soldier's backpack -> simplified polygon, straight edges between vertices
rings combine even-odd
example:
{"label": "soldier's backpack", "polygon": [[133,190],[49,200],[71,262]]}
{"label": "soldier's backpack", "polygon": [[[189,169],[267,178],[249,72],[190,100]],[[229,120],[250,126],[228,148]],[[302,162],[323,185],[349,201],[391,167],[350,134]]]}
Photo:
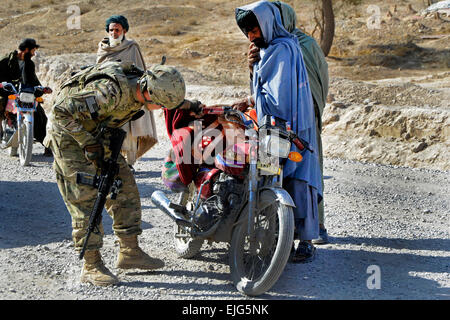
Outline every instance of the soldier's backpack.
{"label": "soldier's backpack", "polygon": [[67,81],[63,83],[60,87],[60,90],[67,86],[73,86],[77,83],[81,90],[90,82],[102,78],[109,78],[116,82],[121,88],[125,88],[128,84],[128,79],[133,78],[137,78],[143,75],[144,71],[135,66],[132,62],[109,61],[99,64],[91,65],[84,68],[70,77]]}

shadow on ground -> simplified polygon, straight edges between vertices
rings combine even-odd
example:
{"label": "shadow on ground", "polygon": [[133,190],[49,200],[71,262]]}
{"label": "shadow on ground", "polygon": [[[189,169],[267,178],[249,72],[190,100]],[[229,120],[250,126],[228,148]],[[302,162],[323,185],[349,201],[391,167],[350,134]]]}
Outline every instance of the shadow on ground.
{"label": "shadow on ground", "polygon": [[[8,181],[0,181],[0,249],[28,246],[41,245],[64,240],[71,240],[72,227],[71,226],[71,218],[63,201],[56,183],[37,181],[18,182]],[[105,232],[105,235],[112,234],[112,219],[104,210],[102,219]],[[147,229],[152,228],[151,224],[142,221],[142,229]]]}
{"label": "shadow on ground", "polygon": [[[313,262],[305,264],[288,264],[283,274],[271,291],[276,292],[285,292],[302,299],[393,299],[406,300],[413,299],[436,300],[450,298],[450,292],[448,276],[450,272],[450,257],[434,254],[430,250],[443,250],[448,251],[450,239],[420,239],[408,240],[404,239],[348,237],[346,238],[332,238],[333,245],[323,246],[317,246],[317,256]],[[372,267],[379,268],[379,279],[380,289],[370,289],[370,284],[374,281]],[[421,254],[390,252],[385,252],[386,248],[416,250],[428,250]],[[363,245],[352,250],[338,248],[345,244]],[[323,281],[314,281],[321,278],[329,279],[325,285]],[[375,247],[382,247],[383,252],[377,252]]]}

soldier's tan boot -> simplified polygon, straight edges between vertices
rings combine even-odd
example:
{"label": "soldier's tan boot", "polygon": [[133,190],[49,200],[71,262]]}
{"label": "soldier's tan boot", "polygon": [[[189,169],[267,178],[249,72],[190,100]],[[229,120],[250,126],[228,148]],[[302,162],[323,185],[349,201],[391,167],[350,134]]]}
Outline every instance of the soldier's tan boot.
{"label": "soldier's tan boot", "polygon": [[118,278],[107,269],[103,263],[99,250],[86,250],[84,257],[84,263],[81,276],[81,283],[90,283],[97,286],[107,286],[116,284],[119,282]]}
{"label": "soldier's tan boot", "polygon": [[149,270],[156,269],[164,267],[164,262],[159,259],[151,257],[147,254],[139,247],[137,238],[136,234],[131,236],[119,236],[120,249],[117,261],[116,267],[122,269],[140,269]]}

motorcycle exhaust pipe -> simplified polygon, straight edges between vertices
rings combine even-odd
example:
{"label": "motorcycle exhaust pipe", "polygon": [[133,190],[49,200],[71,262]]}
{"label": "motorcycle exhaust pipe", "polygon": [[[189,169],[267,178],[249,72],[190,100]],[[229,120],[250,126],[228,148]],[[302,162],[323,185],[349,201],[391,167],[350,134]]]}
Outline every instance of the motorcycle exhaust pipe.
{"label": "motorcycle exhaust pipe", "polygon": [[151,200],[156,207],[158,208],[167,215],[180,226],[187,227],[193,227],[193,225],[190,221],[185,218],[173,208],[172,209],[171,204],[174,205],[171,202],[162,191],[154,191],[151,196]]}

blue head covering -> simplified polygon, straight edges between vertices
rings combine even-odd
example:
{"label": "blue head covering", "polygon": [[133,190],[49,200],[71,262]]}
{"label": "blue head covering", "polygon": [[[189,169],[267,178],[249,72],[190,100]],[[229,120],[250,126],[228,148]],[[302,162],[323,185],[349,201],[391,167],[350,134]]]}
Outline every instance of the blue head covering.
{"label": "blue head covering", "polygon": [[[320,196],[322,195],[321,173],[318,157],[314,108],[306,70],[301,51],[296,38],[283,27],[279,10],[273,3],[266,1],[259,1],[236,9],[236,13],[249,10],[253,12],[259,23],[264,40],[268,44],[267,48],[261,48],[260,52],[261,60],[254,65],[252,87],[256,103],[256,107],[259,123],[265,115],[272,115],[291,122],[291,126],[298,136],[307,141],[315,152],[302,151],[303,160],[299,164],[288,160],[284,168],[284,176],[306,181],[310,185],[317,189]],[[292,150],[300,151],[293,145]]]}
{"label": "blue head covering", "polygon": [[111,15],[106,21],[106,32],[109,32],[109,25],[112,23],[118,23],[124,28],[127,33],[129,29],[129,26],[128,21],[125,16],[119,15]]}

